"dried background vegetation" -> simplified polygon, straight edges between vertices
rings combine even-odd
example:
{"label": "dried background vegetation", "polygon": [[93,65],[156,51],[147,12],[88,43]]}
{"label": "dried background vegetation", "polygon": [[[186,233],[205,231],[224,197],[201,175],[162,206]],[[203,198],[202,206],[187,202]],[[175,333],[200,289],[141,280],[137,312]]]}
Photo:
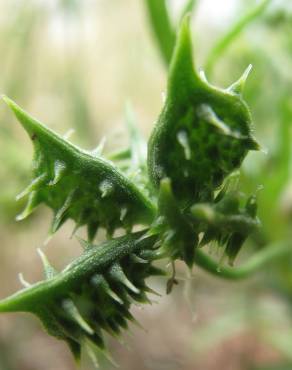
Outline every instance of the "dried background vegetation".
{"label": "dried background vegetation", "polygon": [[[165,88],[166,72],[155,45],[142,1],[132,0],[56,0],[48,2],[37,0],[1,0],[0,5],[0,92],[7,94],[35,116],[62,134],[72,128],[76,131],[71,140],[88,148],[94,147],[105,134],[108,138],[108,149],[116,148],[128,139],[122,125],[125,101],[131,100],[140,127],[147,138],[162,105],[162,93]],[[245,282],[237,283],[219,281],[195,269],[191,278],[182,266],[177,266],[182,280],[172,295],[156,299],[160,304],[135,309],[137,317],[146,331],[133,327],[130,335],[124,335],[124,345],[110,340],[110,347],[113,357],[123,370],[197,370],[237,370],[292,369],[292,320],[291,309],[292,285],[291,260],[285,260]],[[254,248],[279,239],[290,237],[292,206],[290,146],[292,117],[292,45],[291,40],[292,14],[287,1],[271,1],[270,8],[238,36],[218,61],[212,80],[225,86],[235,79],[250,62],[255,66],[246,90],[246,97],[253,112],[257,137],[269,153],[254,154],[247,159],[240,181],[246,191],[254,191],[259,184],[265,185],[259,196],[259,208],[264,230],[264,240],[249,245],[237,263],[246,258]],[[22,271],[29,282],[41,279],[41,265],[35,250],[45,241],[49,223],[49,211],[43,208],[39,209],[32,218],[21,223],[15,223],[14,218],[24,205],[13,200],[28,181],[32,150],[29,141],[3,104],[0,108],[0,222],[1,243],[0,254],[0,295],[3,297],[19,289],[17,274]],[[0,315],[0,370],[71,370],[76,367],[66,346],[45,334],[36,320],[25,315],[7,315]],[[193,19],[193,31],[198,67],[204,64],[208,51],[220,34],[224,34],[235,21],[256,2],[252,1],[200,0]],[[54,237],[44,249],[59,270],[82,251],[75,239],[69,240],[73,225],[68,223]],[[152,281],[157,290],[164,294],[164,281]],[[180,0],[171,0],[174,17]],[[80,368],[90,370],[91,366],[85,357]],[[113,369],[112,365],[105,361],[101,369]]]}

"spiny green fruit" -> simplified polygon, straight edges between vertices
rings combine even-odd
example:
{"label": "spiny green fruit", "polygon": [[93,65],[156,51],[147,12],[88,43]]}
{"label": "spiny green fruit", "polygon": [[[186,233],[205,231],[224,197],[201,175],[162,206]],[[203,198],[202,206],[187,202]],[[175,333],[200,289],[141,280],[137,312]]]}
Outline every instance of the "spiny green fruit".
{"label": "spiny green fruit", "polygon": [[30,116],[11,100],[4,96],[4,100],[12,110],[22,125],[29,134],[34,146],[33,174],[34,178],[31,183],[18,197],[29,196],[26,208],[16,219],[21,220],[26,218],[40,203],[44,203],[53,209],[54,215],[51,231],[53,233],[68,219],[73,219],[76,223],[76,227],[87,225],[89,240],[93,239],[99,227],[104,227],[111,236],[115,229],[120,227],[130,230],[134,224],[148,224],[155,216],[155,207],[143,192],[143,189],[139,188],[116,168],[112,162],[101,157],[97,151],[90,152],[83,150],[72,144]]}
{"label": "spiny green fruit", "polygon": [[193,66],[191,42],[188,17],[185,17],[181,25],[171,63],[168,81],[166,101],[149,141],[148,150],[148,170],[150,178],[154,187],[159,188],[160,181],[165,177],[170,177],[175,196],[185,205],[200,201],[210,200],[214,190],[220,186],[227,175],[238,168],[249,150],[258,150],[258,145],[251,133],[251,118],[249,110],[241,95],[242,89],[249,70],[245,72],[241,78],[228,89],[219,89],[208,83],[203,73],[198,74]]}
{"label": "spiny green fruit", "polygon": [[82,255],[58,274],[49,263],[44,254],[40,253],[44,264],[46,280],[27,287],[8,298],[0,301],[0,312],[27,312],[32,313],[39,317],[49,334],[68,343],[75,357],[79,358],[82,345],[89,343],[104,350],[104,333],[108,333],[114,336],[118,336],[122,329],[126,329],[129,321],[135,321],[129,310],[132,303],[150,303],[147,292],[154,292],[145,285],[145,279],[150,276],[164,275],[163,271],[153,266],[151,262],[156,255],[152,248],[155,242],[155,237],[142,237],[145,232],[138,232],[108,241],[98,246],[93,246],[85,243],[87,247]]}
{"label": "spiny green fruit", "polygon": [[[233,264],[236,257],[246,239],[260,227],[260,222],[257,217],[257,208],[256,197],[253,195],[246,200],[245,204],[242,204],[243,195],[237,191],[228,190],[228,184],[219,192],[212,203],[197,203],[185,210],[181,209],[177,200],[174,196],[172,190],[170,178],[164,178],[160,183],[159,197],[158,202],[159,216],[152,225],[148,233],[150,235],[159,235],[159,247],[156,252],[157,257],[167,257],[174,261],[178,259],[183,260],[191,269],[196,260],[197,247],[201,247],[213,242],[217,242],[219,246],[224,247],[224,253],[228,258],[231,265]],[[201,236],[199,243],[199,235]]]}
{"label": "spiny green fruit", "polygon": [[[82,344],[104,349],[104,332],[119,336],[120,331],[127,328],[127,322],[133,319],[129,311],[132,302],[149,303],[146,293],[152,290],[146,286],[145,279],[164,272],[153,266],[152,260],[167,257],[173,264],[176,259],[182,259],[191,268],[194,263],[217,275],[216,264],[196,247],[214,241],[225,247],[225,252],[232,263],[244,241],[259,225],[256,215],[256,202],[253,196],[242,206],[238,195],[224,189],[215,197],[215,192],[226,177],[239,166],[249,150],[259,149],[251,133],[251,118],[247,107],[241,96],[241,91],[248,72],[227,90],[216,89],[194,70],[188,21],[186,17],[181,26],[171,64],[166,102],[149,142],[147,168],[145,162],[144,143],[139,139],[130,118],[128,124],[132,139],[130,149],[109,156],[117,165],[101,156],[101,149],[90,152],[82,150],[31,117],[7,97],[3,98],[30,136],[34,146],[33,181],[18,197],[29,196],[27,207],[18,219],[26,218],[41,202],[47,205],[55,212],[51,231],[55,232],[68,219],[73,219],[77,227],[87,225],[89,242],[93,240],[99,227],[104,227],[111,237],[116,228],[124,228],[129,234],[106,242],[97,247],[83,241],[86,248],[85,252],[60,273],[56,272],[41,251],[46,279],[31,286],[24,281],[26,288],[0,302],[0,312],[27,311],[38,316],[50,334],[67,342],[75,356],[79,358]],[[131,232],[132,225],[147,224],[149,229],[136,233]],[[245,270],[233,275],[231,271],[225,269],[225,278],[246,276]],[[168,286],[168,293],[176,281],[173,275]],[[134,180],[130,175],[137,169],[140,175]],[[152,184],[151,190],[147,174]]]}

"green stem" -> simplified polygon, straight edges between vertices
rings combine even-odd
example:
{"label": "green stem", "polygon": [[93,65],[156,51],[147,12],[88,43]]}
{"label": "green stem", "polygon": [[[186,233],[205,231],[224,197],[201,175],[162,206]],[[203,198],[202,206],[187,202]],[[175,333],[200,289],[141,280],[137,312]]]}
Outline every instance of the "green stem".
{"label": "green stem", "polygon": [[150,22],[158,44],[162,57],[164,61],[167,66],[169,65],[174,47],[175,41],[175,32],[171,24],[165,0],[145,0],[145,4],[148,11]]}
{"label": "green stem", "polygon": [[208,272],[216,276],[224,279],[237,280],[246,278],[252,275],[264,267],[268,264],[287,255],[292,254],[292,245],[286,241],[281,243],[273,244],[263,249],[258,252],[247,262],[243,265],[236,268],[228,267],[223,266],[219,268],[218,263],[205,254],[202,250],[198,249],[195,255],[195,263],[202,268]]}
{"label": "green stem", "polygon": [[262,14],[270,2],[270,0],[264,0],[259,3],[255,5],[252,9],[241,17],[215,44],[211,50],[207,58],[205,70],[208,77],[210,78],[212,74],[214,66],[217,62],[220,57],[226,50],[230,45],[241,33],[244,29],[248,25]]}

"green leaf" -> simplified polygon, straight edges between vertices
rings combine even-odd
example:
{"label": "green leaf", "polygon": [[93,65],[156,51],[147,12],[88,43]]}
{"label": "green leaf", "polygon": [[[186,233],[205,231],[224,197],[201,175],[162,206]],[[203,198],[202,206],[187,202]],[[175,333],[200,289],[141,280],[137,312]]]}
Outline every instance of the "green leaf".
{"label": "green leaf", "polygon": [[180,23],[186,15],[193,12],[196,6],[198,1],[196,0],[186,0],[186,1],[183,7],[180,15],[179,19]]}

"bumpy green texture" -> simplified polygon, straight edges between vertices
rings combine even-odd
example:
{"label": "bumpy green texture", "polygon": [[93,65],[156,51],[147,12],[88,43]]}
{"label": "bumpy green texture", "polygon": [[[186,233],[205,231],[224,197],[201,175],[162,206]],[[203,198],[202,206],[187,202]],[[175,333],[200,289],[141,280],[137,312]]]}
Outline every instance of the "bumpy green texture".
{"label": "bumpy green texture", "polygon": [[213,241],[217,242],[219,246],[225,248],[223,256],[227,256],[231,265],[232,265],[244,242],[250,234],[258,230],[260,223],[256,216],[257,208],[257,204],[255,196],[249,197],[243,206],[242,203],[242,196],[239,192],[231,191],[227,193],[224,188],[217,196],[213,203],[198,203],[191,207],[191,214],[195,221],[199,224],[199,228],[203,235],[200,244],[201,247]]}
{"label": "bumpy green texture", "polygon": [[168,176],[171,180],[175,196],[185,205],[200,201],[210,200],[214,190],[220,186],[226,176],[239,167],[248,151],[258,149],[258,145],[251,133],[251,117],[247,106],[241,96],[241,89],[248,72],[248,70],[239,81],[226,90],[216,88],[208,83],[202,72],[200,76],[193,68],[191,43],[188,19],[186,16],[181,26],[170,68],[166,100],[162,111],[150,139],[148,147],[148,167],[149,175],[154,187],[158,188],[161,179]]}
{"label": "bumpy green texture", "polygon": [[45,269],[46,279],[22,290],[7,299],[0,302],[0,312],[15,312],[19,311],[33,313],[39,317],[49,334],[68,343],[76,358],[80,356],[81,345],[89,344],[104,349],[104,332],[115,336],[119,335],[121,330],[128,327],[128,321],[135,321],[129,310],[132,303],[149,303],[150,301],[146,294],[153,291],[145,285],[145,279],[150,276],[163,275],[163,271],[152,266],[151,261],[154,256],[153,248],[155,237],[143,237],[143,233],[139,232],[131,235],[118,238],[97,246],[88,245],[84,253],[64,270],[58,274],[49,264],[45,256],[41,253]]}
{"label": "bumpy green texture", "polygon": [[54,212],[54,217],[51,229],[52,234],[69,218],[76,222],[76,227],[87,225],[89,240],[93,239],[99,227],[104,227],[110,236],[119,227],[130,230],[134,224],[143,224],[151,222],[155,214],[155,207],[137,186],[126,177],[109,161],[103,158],[97,153],[82,150],[57,134],[30,116],[12,101],[5,96],[5,101],[13,111],[18,119],[30,136],[34,146],[33,179],[31,183],[17,198],[28,196],[27,208],[16,219],[21,220],[25,218],[41,203],[48,205]]}
{"label": "bumpy green texture", "polygon": [[229,260],[229,264],[233,265],[234,261],[246,239],[260,227],[260,222],[256,216],[257,210],[257,204],[256,197],[253,195],[246,199],[239,191],[228,190],[228,184],[216,195],[213,203],[196,203],[190,209],[182,210],[172,191],[171,182],[169,178],[164,178],[160,183],[160,187],[158,204],[159,216],[152,225],[148,233],[150,235],[159,235],[159,239],[160,245],[155,254],[160,257],[167,256],[174,261],[181,258],[191,269],[196,261],[197,248],[216,242],[219,246],[223,248],[223,256],[227,256]]}
{"label": "bumpy green texture", "polygon": [[160,182],[159,201],[158,200],[159,208],[159,212],[160,216],[152,226],[152,232],[158,231],[160,236],[161,246],[157,253],[163,255],[169,256],[172,260],[181,259],[191,268],[193,267],[196,249],[198,242],[198,228],[187,215],[182,212],[176,199],[173,194],[170,178],[165,178]]}

